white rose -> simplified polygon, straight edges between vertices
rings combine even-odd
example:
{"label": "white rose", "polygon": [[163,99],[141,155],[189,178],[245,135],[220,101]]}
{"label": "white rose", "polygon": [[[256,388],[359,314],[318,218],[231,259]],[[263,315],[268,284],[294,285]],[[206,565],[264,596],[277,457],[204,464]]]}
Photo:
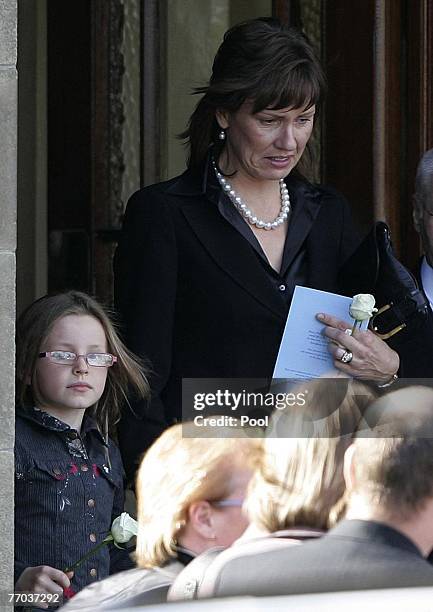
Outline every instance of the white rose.
{"label": "white rose", "polygon": [[137,521],[132,518],[128,513],[124,512],[115,519],[112,524],[111,530],[111,534],[116,544],[120,544],[129,542],[132,537],[137,535],[138,529],[138,525]]}
{"label": "white rose", "polygon": [[370,318],[378,309],[374,308],[375,303],[375,299],[373,295],[369,294],[358,294],[353,297],[352,302],[349,308],[349,312],[351,317],[357,321],[362,321]]}

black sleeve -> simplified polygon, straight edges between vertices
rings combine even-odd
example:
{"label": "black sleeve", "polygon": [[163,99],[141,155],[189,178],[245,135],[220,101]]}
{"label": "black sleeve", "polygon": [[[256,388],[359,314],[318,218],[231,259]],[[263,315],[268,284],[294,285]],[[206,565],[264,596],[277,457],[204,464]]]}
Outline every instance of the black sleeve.
{"label": "black sleeve", "polygon": [[152,394],[151,402],[132,403],[131,410],[127,410],[119,425],[119,442],[126,472],[129,478],[133,476],[140,455],[167,426],[164,410],[160,397],[170,375],[172,335],[177,284],[177,250],[172,216],[162,194],[155,189],[148,188],[135,193],[128,203],[121,237],[114,259],[115,304],[124,327],[124,336],[127,346],[141,357],[149,360],[151,369],[150,379]]}

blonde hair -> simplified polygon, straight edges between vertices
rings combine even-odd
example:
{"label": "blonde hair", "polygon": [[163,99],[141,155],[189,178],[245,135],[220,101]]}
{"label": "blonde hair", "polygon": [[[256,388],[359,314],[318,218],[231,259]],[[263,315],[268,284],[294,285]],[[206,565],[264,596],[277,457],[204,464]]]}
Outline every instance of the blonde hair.
{"label": "blonde hair", "polygon": [[[344,496],[343,459],[345,451],[352,441],[352,436],[361,423],[364,410],[377,395],[357,381],[318,379],[298,388],[295,394],[301,390],[307,390],[308,402],[301,408],[292,408],[275,414],[265,442],[261,461],[251,481],[245,507],[251,522],[270,532],[301,526],[322,529],[327,529],[340,518],[345,508]],[[314,424],[314,416],[320,416]]]}
{"label": "blonde hair", "polygon": [[[242,437],[221,437],[233,435],[233,429],[218,427],[219,438],[200,437],[188,437],[189,424],[176,424],[168,429],[157,439],[144,456],[137,475],[136,488],[138,503],[138,531],[136,551],[136,560],[139,567],[148,568],[161,566],[176,555],[175,547],[177,535],[185,524],[187,520],[189,506],[199,500],[218,501],[229,496],[233,489],[233,476],[236,469],[254,469],[263,444],[258,439]],[[209,435],[210,431],[207,427],[201,427],[202,436]]]}

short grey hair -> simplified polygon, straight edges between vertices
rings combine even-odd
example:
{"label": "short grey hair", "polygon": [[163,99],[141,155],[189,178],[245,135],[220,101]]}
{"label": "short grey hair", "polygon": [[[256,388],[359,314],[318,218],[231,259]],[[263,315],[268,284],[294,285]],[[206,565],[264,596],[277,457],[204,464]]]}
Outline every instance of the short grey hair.
{"label": "short grey hair", "polygon": [[417,169],[415,181],[415,189],[414,200],[416,205],[420,206],[424,206],[428,198],[433,196],[433,148],[424,153],[419,162]]}

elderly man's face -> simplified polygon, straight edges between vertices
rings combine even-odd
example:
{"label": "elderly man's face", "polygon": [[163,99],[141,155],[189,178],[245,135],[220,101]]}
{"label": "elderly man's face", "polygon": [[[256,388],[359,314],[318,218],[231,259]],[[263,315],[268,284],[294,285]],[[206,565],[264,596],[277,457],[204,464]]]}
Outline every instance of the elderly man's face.
{"label": "elderly man's face", "polygon": [[433,268],[433,178],[432,181],[431,190],[427,199],[422,202],[415,203],[413,214],[415,228],[421,236],[423,250],[426,256],[427,261]]}

